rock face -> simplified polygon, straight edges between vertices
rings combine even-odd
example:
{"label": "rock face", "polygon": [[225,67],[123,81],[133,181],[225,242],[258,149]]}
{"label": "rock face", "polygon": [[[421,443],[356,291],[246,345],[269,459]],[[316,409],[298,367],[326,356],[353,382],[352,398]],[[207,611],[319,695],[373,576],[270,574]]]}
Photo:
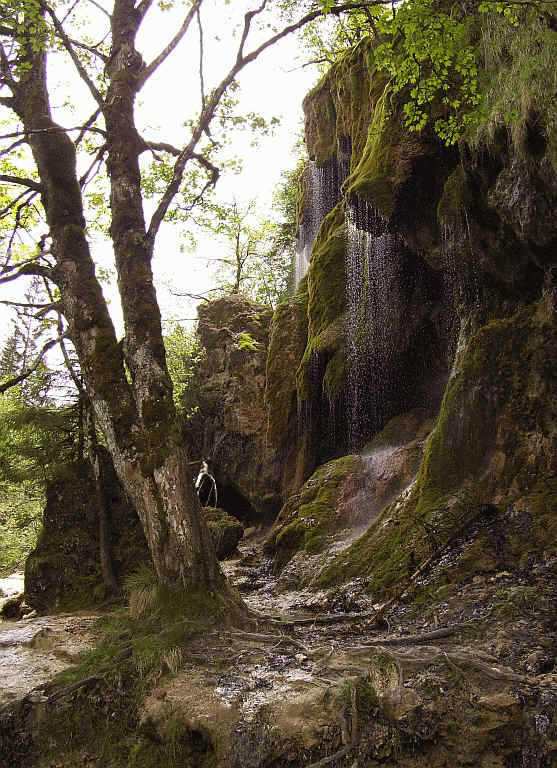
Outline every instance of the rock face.
{"label": "rock face", "polygon": [[[43,520],[43,528],[36,549],[29,555],[25,569],[25,589],[26,601],[39,612],[77,609],[103,601],[106,595],[100,565],[98,529],[98,516],[94,481],[89,462],[83,461],[66,467],[63,475],[47,486],[47,500]],[[135,569],[148,558],[146,542],[136,513],[129,505],[114,472],[110,458],[105,454],[103,464],[103,488],[110,519],[110,545],[117,578],[121,581],[126,574]]]}
{"label": "rock face", "polygon": [[271,522],[281,506],[281,467],[275,450],[267,440],[267,412],[264,399],[271,310],[235,294],[201,306],[199,310],[198,335],[206,353],[197,373],[199,385],[199,409],[188,438],[192,457],[207,460],[217,482],[218,504],[246,524]]}

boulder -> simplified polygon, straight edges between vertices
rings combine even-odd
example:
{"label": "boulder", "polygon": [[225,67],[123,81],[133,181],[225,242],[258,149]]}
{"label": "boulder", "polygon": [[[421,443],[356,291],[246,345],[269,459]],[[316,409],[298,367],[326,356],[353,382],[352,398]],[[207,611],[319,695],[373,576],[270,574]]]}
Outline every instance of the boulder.
{"label": "boulder", "polygon": [[214,543],[218,560],[226,559],[230,557],[236,552],[238,543],[242,538],[244,534],[244,528],[238,519],[230,515],[223,508],[205,507],[203,513]]}

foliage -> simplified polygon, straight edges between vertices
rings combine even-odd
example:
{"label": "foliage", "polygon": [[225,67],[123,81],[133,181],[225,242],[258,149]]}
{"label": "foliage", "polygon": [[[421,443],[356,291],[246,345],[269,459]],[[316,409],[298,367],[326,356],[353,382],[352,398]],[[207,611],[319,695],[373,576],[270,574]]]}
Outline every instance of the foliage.
{"label": "foliage", "polygon": [[[304,62],[303,66],[310,64],[316,65],[318,71],[325,72],[343,53],[352,48],[365,37],[378,34],[378,21],[390,14],[388,4],[377,3],[366,8],[356,8],[343,14],[330,14],[333,4],[332,0],[318,0],[327,16],[316,20],[302,29],[299,36],[302,44],[302,52],[301,57]],[[280,4],[282,12],[287,19],[293,18],[294,12],[298,10],[299,3],[293,3],[289,0],[283,0]]]}
{"label": "foliage", "polygon": [[[489,84],[483,89],[481,111],[485,119],[479,122],[471,136],[474,144],[484,139],[490,140],[501,125],[507,125],[516,148],[521,149],[528,131],[548,140],[555,133],[557,126],[557,97],[555,93],[555,51],[557,47],[557,11],[548,5],[542,14],[535,6],[517,10],[514,6],[512,16],[505,15],[506,7],[500,15],[484,14],[481,26],[483,62]],[[553,158],[554,165],[557,169],[557,153]]]}
{"label": "foliage", "polygon": [[41,516],[44,503],[44,493],[40,483],[29,481],[18,483],[0,482],[0,575],[8,575],[22,567],[29,552],[34,548],[41,529]]}
{"label": "foliage", "polygon": [[204,353],[197,336],[194,330],[189,331],[176,322],[171,331],[164,336],[164,341],[168,368],[173,384],[173,393],[175,406],[178,413],[188,418],[196,412],[195,373]]}
{"label": "foliage", "polygon": [[[288,289],[293,251],[295,240],[292,223],[287,221],[265,218],[256,215],[255,200],[242,207],[235,201],[220,210],[220,216],[205,220],[205,226],[226,242],[229,254],[221,258],[209,259],[218,265],[215,273],[216,289],[213,294],[224,295],[237,293],[248,297],[257,302],[274,307],[286,294]],[[283,204],[277,191],[277,208]]]}
{"label": "foliage", "polygon": [[[30,376],[0,396],[0,573],[9,572],[22,565],[27,555],[34,546],[40,531],[46,484],[68,460],[74,458],[78,449],[76,442],[78,410],[74,405],[56,405],[53,398],[54,387],[60,385],[60,376],[42,360]],[[37,355],[38,347],[44,328],[44,323],[37,323],[29,312],[23,311],[13,327],[13,332],[8,338],[0,355],[0,380],[6,380],[27,369]],[[32,303],[41,297],[35,280],[25,296]]]}
{"label": "foliage", "polygon": [[75,456],[76,408],[63,408],[30,406],[18,399],[18,393],[13,391],[0,397],[0,572],[8,572],[21,565],[36,542],[40,529],[46,482],[56,474],[64,463]]}

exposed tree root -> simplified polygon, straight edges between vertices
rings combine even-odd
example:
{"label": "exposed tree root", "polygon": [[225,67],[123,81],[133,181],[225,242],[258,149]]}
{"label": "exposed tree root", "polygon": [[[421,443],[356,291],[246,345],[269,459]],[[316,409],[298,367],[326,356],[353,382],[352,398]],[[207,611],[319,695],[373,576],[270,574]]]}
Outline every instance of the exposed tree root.
{"label": "exposed tree root", "polygon": [[387,637],[364,643],[360,647],[372,647],[388,645],[406,645],[419,644],[423,642],[427,642],[434,639],[438,639],[454,635],[456,631],[466,625],[459,624],[425,633],[414,635]]}
{"label": "exposed tree root", "polygon": [[353,747],[349,746],[343,748],[334,754],[306,767],[309,768],[323,768],[347,756],[350,752]]}
{"label": "exposed tree root", "polygon": [[259,641],[264,643],[287,644],[293,645],[302,651],[307,654],[310,652],[308,648],[299,641],[284,635],[273,635],[247,632],[238,630],[229,632],[231,636],[243,639]]}
{"label": "exposed tree root", "polygon": [[252,610],[250,614],[254,619],[268,622],[274,626],[302,626],[325,625],[340,623],[348,621],[360,621],[369,619],[373,619],[376,615],[375,611],[370,612],[356,613],[316,614],[318,615],[287,618],[257,613]]}

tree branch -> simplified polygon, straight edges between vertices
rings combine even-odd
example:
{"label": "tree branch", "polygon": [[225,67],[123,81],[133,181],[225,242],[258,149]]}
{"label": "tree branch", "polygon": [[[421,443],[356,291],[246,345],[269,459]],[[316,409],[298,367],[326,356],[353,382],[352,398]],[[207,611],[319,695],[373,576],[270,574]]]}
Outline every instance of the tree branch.
{"label": "tree branch", "polygon": [[151,142],[145,141],[145,147],[151,150],[160,151],[166,152],[174,156],[178,156],[181,154],[181,150],[168,143],[164,142]]}
{"label": "tree branch", "polygon": [[0,393],[2,393],[24,381],[36,371],[43,359],[46,352],[60,342],[60,338],[56,338],[44,344],[42,348],[31,366],[16,376],[12,377],[0,384]]}
{"label": "tree branch", "polygon": [[204,79],[204,51],[203,30],[199,8],[197,8],[196,15],[199,34],[199,73],[200,85],[201,105],[202,109],[206,102]]}
{"label": "tree branch", "polygon": [[54,12],[44,0],[38,0],[39,4],[48,14],[51,18],[57,33],[70,56],[78,73],[88,88],[96,102],[102,107],[104,103],[103,98],[91,79],[76,53],[70,39],[66,33],[62,25]]}
{"label": "tree branch", "polygon": [[68,38],[71,45],[80,48],[89,52],[101,59],[105,64],[108,62],[109,57],[99,51],[94,47],[81,42],[76,40],[72,38]]}
{"label": "tree branch", "polygon": [[178,45],[185,35],[192,21],[202,4],[204,0],[195,0],[187,14],[180,28],[174,37],[170,42],[151,63],[145,66],[138,77],[138,85],[137,90],[138,92],[148,79],[168,57]]}
{"label": "tree branch", "polygon": [[96,127],[80,126],[65,128],[61,126],[37,129],[29,129],[21,131],[16,131],[11,133],[0,135],[0,140],[12,138],[17,138],[35,134],[52,133],[67,133],[78,130],[79,131],[86,131],[101,134],[99,135],[106,136],[106,132],[102,129]]}
{"label": "tree branch", "polygon": [[37,192],[41,192],[42,188],[39,183],[30,179],[12,175],[0,174],[0,181],[27,187],[28,188]]}
{"label": "tree branch", "polygon": [[[221,100],[239,72],[249,63],[257,59],[260,54],[275,43],[306,25],[325,13],[320,9],[307,14],[296,22],[286,27],[271,37],[246,56],[242,54],[246,35],[242,35],[235,64],[212,93],[202,110],[197,124],[194,128],[190,140],[180,153],[175,162],[173,173],[173,177],[162,196],[150,222],[147,234],[147,239],[152,253],[155,239],[161,224],[176,194],[178,193],[186,165],[195,156],[195,149],[203,133],[208,131],[210,123]],[[369,0],[365,2],[352,2],[333,6],[330,13],[340,13],[349,10],[383,5],[383,0]],[[259,8],[251,12],[252,16],[248,19],[246,14],[244,30],[251,24],[251,18],[265,7],[265,0]],[[202,195],[211,184],[210,183],[204,189]],[[200,199],[199,195],[196,200]]]}
{"label": "tree branch", "polygon": [[90,130],[94,123],[101,113],[100,107],[95,110],[95,111],[88,119],[83,125],[78,136],[74,142],[74,146],[77,148],[83,139],[86,133]]}
{"label": "tree branch", "polygon": [[0,276],[0,284],[4,284],[12,281],[22,276],[38,275],[54,282],[53,272],[50,268],[39,265],[33,262],[29,262],[10,274],[2,276]]}
{"label": "tree branch", "polygon": [[20,201],[27,196],[27,199],[22,203],[21,203],[20,207],[24,207],[30,204],[31,200],[39,193],[30,190],[26,190],[19,195],[0,211],[0,219],[4,217],[14,206],[18,205],[19,201]]}

